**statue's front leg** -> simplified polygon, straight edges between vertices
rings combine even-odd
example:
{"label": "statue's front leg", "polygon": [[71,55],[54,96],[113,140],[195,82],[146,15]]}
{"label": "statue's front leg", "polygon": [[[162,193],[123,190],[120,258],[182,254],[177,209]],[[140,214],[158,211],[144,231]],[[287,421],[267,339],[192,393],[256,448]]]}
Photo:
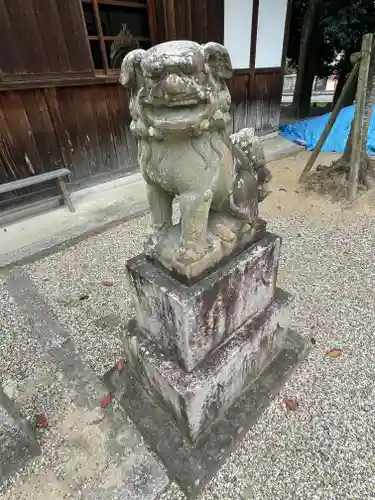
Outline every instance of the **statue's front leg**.
{"label": "statue's front leg", "polygon": [[151,215],[153,229],[154,233],[158,233],[165,229],[172,227],[172,212],[173,196],[160,187],[146,179],[147,185],[147,194]]}
{"label": "statue's front leg", "polygon": [[179,254],[178,259],[182,262],[190,263],[198,261],[204,256],[208,249],[207,228],[208,217],[212,199],[212,193],[210,189],[203,193],[195,193],[191,192],[182,194],[180,197],[181,223],[181,236]]}

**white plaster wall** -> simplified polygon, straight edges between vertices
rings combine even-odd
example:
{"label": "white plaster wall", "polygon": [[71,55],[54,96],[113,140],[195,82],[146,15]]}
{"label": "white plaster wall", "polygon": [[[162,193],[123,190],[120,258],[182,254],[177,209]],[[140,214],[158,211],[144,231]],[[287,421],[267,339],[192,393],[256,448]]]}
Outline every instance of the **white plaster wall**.
{"label": "white plaster wall", "polygon": [[257,37],[255,68],[275,67],[280,67],[281,65],[285,26],[286,19],[287,5],[288,0],[260,0],[259,5],[259,11]]}
{"label": "white plaster wall", "polygon": [[251,26],[252,20],[253,0],[224,0],[224,44],[228,51],[231,58],[233,69],[238,69],[249,68],[250,59]]}

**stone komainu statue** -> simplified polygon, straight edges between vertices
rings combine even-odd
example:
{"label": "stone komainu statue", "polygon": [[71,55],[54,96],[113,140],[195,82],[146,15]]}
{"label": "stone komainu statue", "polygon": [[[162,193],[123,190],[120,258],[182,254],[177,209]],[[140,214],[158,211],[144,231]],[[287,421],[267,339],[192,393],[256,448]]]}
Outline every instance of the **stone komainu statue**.
{"label": "stone komainu statue", "polygon": [[[153,231],[145,246],[145,252],[171,269],[190,278],[196,277],[239,247],[251,243],[264,232],[265,224],[258,216],[258,200],[264,196],[263,185],[269,178],[259,146],[256,155],[252,154],[253,131],[229,138],[230,109],[231,99],[226,83],[233,73],[228,51],[220,44],[208,43],[203,46],[191,41],[171,41],[153,47],[147,51],[139,49],[129,52],[122,62],[120,83],[131,90],[130,111],[132,118],[131,129],[137,138],[139,164],[146,182],[152,219]],[[179,199],[181,217],[180,226],[172,227],[172,202],[177,195]],[[241,148],[241,141],[247,143],[247,148]],[[257,155],[261,158],[260,163],[255,160]]]}

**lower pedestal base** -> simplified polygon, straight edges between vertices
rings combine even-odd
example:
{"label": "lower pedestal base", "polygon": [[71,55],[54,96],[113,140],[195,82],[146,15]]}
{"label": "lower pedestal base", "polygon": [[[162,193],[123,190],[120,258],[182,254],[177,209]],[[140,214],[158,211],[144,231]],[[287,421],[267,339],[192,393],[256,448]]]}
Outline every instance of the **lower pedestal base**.
{"label": "lower pedestal base", "polygon": [[261,374],[255,382],[250,385],[223,415],[194,443],[188,441],[172,422],[166,412],[139,383],[130,365],[127,364],[121,377],[116,380],[122,385],[118,387],[113,387],[114,378],[109,376],[107,382],[111,391],[117,392],[121,404],[150,445],[164,463],[171,479],[176,481],[181,487],[188,499],[194,499],[198,493],[211,478],[234,448],[244,437],[250,428],[258,419],[295,369],[308,353],[310,344],[293,331],[289,331],[279,353]]}
{"label": "lower pedestal base", "polygon": [[13,401],[6,394],[0,385],[0,485],[5,477],[24,467],[28,460],[40,454],[40,450],[35,436],[30,425],[25,418],[22,417]]}

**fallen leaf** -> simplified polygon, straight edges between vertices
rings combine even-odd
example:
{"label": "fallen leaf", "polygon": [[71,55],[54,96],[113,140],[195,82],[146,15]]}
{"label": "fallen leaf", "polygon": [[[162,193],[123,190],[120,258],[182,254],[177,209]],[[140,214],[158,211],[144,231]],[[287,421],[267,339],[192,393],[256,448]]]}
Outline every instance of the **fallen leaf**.
{"label": "fallen leaf", "polygon": [[124,369],[125,365],[125,361],[124,358],[119,358],[116,363],[116,369],[120,374]]}
{"label": "fallen leaf", "polygon": [[314,345],[316,344],[316,339],[313,337],[311,337],[310,340],[311,344]]}
{"label": "fallen leaf", "polygon": [[110,393],[106,395],[101,399],[100,404],[101,408],[107,408],[112,402],[114,398],[114,396]]}
{"label": "fallen leaf", "polygon": [[330,348],[326,353],[326,357],[328,357],[332,359],[335,359],[339,357],[343,354],[343,349],[339,348]]}
{"label": "fallen leaf", "polygon": [[37,428],[44,429],[49,427],[48,419],[44,413],[40,413],[42,414],[37,414],[35,417],[35,428]]}
{"label": "fallen leaf", "polygon": [[284,403],[286,408],[291,411],[296,411],[298,407],[298,402],[296,398],[294,397],[289,398],[285,397],[284,399]]}
{"label": "fallen leaf", "polygon": [[103,286],[110,287],[114,286],[114,282],[112,281],[103,281],[102,284]]}

